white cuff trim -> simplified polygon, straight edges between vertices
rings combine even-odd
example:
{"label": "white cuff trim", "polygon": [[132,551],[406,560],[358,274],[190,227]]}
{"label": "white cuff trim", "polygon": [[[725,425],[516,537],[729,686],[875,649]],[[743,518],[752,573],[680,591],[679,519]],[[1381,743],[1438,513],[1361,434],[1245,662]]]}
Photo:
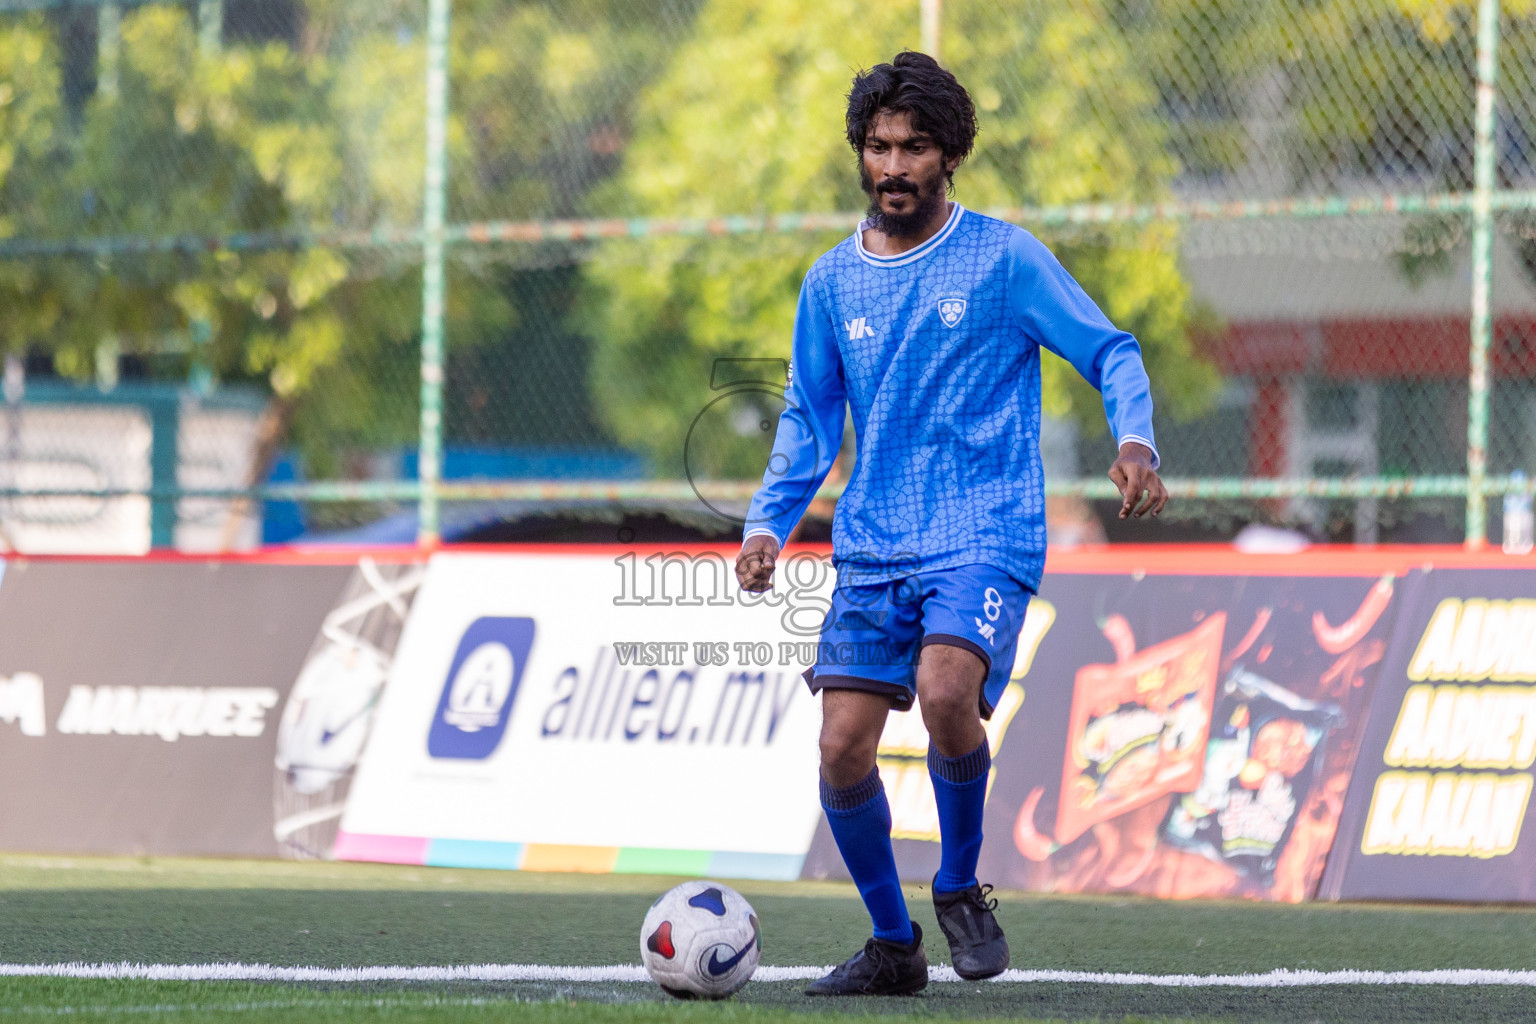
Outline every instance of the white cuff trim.
{"label": "white cuff trim", "polygon": [[1145,446],[1152,451],[1152,467],[1155,471],[1160,465],[1160,457],[1156,447],[1151,440],[1135,434],[1128,434],[1118,440],[1117,450],[1128,443],[1137,443]]}
{"label": "white cuff trim", "polygon": [[752,537],[759,535],[764,535],[773,537],[778,544],[782,547],[784,542],[775,531],[765,527],[757,527],[747,531],[743,537],[743,544]]}

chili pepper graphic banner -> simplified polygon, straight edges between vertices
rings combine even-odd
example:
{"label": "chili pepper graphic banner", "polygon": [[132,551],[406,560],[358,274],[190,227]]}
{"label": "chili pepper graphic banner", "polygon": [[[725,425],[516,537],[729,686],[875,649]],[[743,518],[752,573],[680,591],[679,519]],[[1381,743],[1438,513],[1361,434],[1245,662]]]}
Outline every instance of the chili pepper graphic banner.
{"label": "chili pepper graphic banner", "polygon": [[[989,722],[994,764],[988,798],[980,877],[1003,887],[1056,892],[1128,892],[1166,897],[1241,897],[1296,902],[1314,897],[1340,815],[1403,579],[1392,574],[1324,577],[1083,573],[1048,574],[1021,633],[1005,723]],[[925,882],[937,868],[939,845],[930,787],[915,763],[926,745],[917,714],[892,715],[881,745],[881,772],[891,798],[898,863],[904,878]],[[806,877],[842,877],[841,863],[823,823],[804,866]]]}

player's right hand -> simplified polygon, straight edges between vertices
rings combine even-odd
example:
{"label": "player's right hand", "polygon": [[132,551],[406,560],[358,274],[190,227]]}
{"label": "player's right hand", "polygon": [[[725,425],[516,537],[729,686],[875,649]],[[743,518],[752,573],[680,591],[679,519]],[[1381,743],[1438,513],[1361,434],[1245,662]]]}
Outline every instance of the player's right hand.
{"label": "player's right hand", "polygon": [[769,589],[780,546],[773,536],[766,534],[757,534],[746,539],[736,561],[735,570],[738,581],[742,589],[753,592],[761,592]]}

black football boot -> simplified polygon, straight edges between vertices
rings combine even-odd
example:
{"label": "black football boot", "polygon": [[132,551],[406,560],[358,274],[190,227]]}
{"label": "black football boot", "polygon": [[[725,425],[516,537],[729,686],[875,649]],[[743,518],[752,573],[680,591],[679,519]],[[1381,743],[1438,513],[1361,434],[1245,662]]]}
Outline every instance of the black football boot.
{"label": "black football boot", "polygon": [[922,931],[913,921],[914,940],[907,945],[871,938],[860,952],[806,988],[805,993],[812,996],[872,995],[915,995],[928,984],[928,965],[922,942]]}
{"label": "black football boot", "polygon": [[936,916],[950,946],[953,967],[960,977],[969,980],[980,980],[996,976],[1008,968],[1010,955],[1006,938],[994,916],[997,900],[988,898],[993,886],[976,884],[968,889],[952,893],[933,893]]}

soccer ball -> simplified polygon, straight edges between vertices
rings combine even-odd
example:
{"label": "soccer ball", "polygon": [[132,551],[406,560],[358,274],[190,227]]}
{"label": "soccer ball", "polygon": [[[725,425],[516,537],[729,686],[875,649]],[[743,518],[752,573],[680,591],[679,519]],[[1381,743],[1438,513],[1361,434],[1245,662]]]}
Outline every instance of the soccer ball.
{"label": "soccer ball", "polygon": [[723,999],[745,986],[760,961],[761,949],[759,921],[750,904],[736,891],[714,881],[690,881],[674,887],[650,906],[640,936],[641,958],[650,976],[669,994],[680,999]]}

